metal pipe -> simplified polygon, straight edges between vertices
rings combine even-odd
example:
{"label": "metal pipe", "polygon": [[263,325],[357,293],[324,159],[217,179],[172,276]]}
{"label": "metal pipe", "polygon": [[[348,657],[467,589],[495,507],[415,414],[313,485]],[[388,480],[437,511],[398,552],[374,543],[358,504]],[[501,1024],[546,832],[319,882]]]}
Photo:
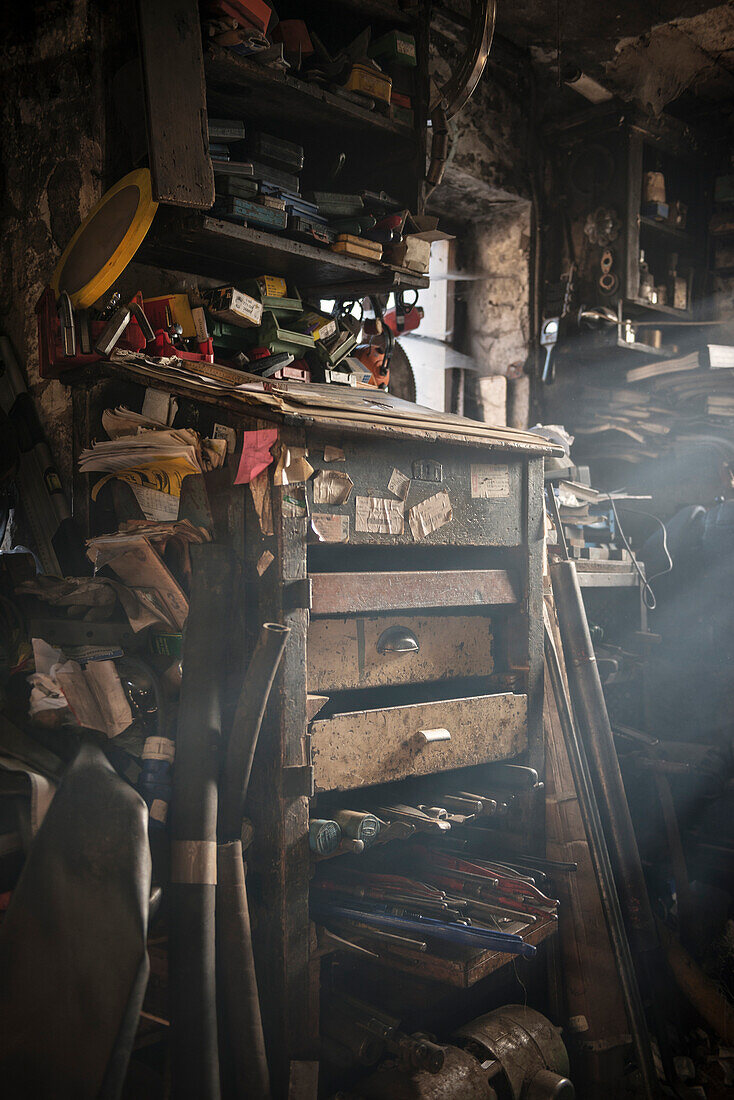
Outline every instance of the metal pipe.
{"label": "metal pipe", "polygon": [[623,905],[638,951],[653,951],[659,948],[658,939],[610,724],[574,562],[558,561],[550,565],[553,590],[573,707],[578,720],[591,767],[591,773]]}
{"label": "metal pipe", "polygon": [[226,1039],[226,1056],[230,1065],[233,1082],[232,1096],[249,1096],[254,1100],[266,1100],[270,1095],[270,1083],[253,950],[246,884],[246,868],[240,835],[251,770],[264,713],[290,628],[277,624],[264,624],[244,678],[232,725],[221,784],[220,821],[220,840],[217,850],[216,926],[217,934],[218,975]]}
{"label": "metal pipe", "polygon": [[545,650],[546,666],[549,676],[584,825],[611,944],[616,959],[620,982],[645,1096],[649,1100],[659,1095],[647,1024],[622,915],[608,851],[583,744],[578,736],[566,691],[553,639],[546,624],[545,631]]}
{"label": "metal pipe", "polygon": [[192,574],[191,597],[184,638],[183,662],[171,812],[171,876],[170,967],[173,1073],[172,1094],[175,1100],[220,1100],[215,974],[215,912],[217,793],[221,730],[221,694],[225,660],[226,620],[231,597],[231,558],[225,547],[207,544],[191,546]]}

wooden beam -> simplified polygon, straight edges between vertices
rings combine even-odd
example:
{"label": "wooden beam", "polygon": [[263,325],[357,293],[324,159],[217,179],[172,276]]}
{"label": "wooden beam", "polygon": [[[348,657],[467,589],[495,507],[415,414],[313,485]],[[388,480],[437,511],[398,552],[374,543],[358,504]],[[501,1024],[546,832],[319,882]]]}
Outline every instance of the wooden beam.
{"label": "wooden beam", "polygon": [[137,14],[143,84],[146,107],[149,161],[152,176],[153,196],[159,202],[203,210],[209,209],[214,201],[214,173],[208,153],[208,129],[200,21],[197,0],[137,0]]}
{"label": "wooden beam", "polygon": [[444,607],[462,607],[513,604],[519,600],[513,576],[505,569],[487,570],[456,570],[421,572],[330,573],[312,574],[312,615],[326,615]]}

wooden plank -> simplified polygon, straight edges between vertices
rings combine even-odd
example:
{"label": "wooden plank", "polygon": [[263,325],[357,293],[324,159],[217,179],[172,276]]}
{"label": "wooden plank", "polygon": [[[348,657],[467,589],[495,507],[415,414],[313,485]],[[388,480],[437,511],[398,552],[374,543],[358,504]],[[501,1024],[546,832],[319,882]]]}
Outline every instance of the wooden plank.
{"label": "wooden plank", "polygon": [[[311,726],[311,746],[316,790],[351,789],[480,764],[518,755],[527,745],[526,715],[527,696],[506,693],[339,714],[327,719],[316,719]],[[448,729],[451,740],[425,742],[421,730]]]}
{"label": "wooden plank", "polygon": [[160,202],[203,210],[211,207],[214,201],[214,173],[208,153],[207,113],[199,11],[196,0],[158,0],[154,3],[138,0],[137,11],[143,85],[145,93],[149,159],[154,197]]}
{"label": "wooden plank", "polygon": [[312,616],[444,607],[492,606],[517,603],[518,597],[513,577],[507,570],[437,570],[429,572],[312,573]]}
{"label": "wooden plank", "polygon": [[345,130],[373,140],[397,141],[403,144],[417,141],[417,135],[413,127],[390,120],[385,114],[366,108],[318,86],[268,67],[221,47],[210,46],[204,62],[207,81],[208,99],[212,113],[223,111],[237,117],[254,114],[265,122],[284,122],[306,126],[315,125],[322,129]]}
{"label": "wooden plank", "polygon": [[178,211],[168,211],[162,217],[159,211],[155,226],[147,236],[137,255],[136,259],[158,266],[167,266],[216,279],[253,277],[265,271],[272,271],[294,281],[304,294],[309,288],[323,288],[325,292],[344,285],[351,291],[356,285],[366,293],[371,289],[386,292],[395,289],[428,287],[428,276],[397,272],[384,265],[337,254],[328,248],[293,240],[288,237],[209,216],[184,216]]}
{"label": "wooden plank", "polygon": [[[493,672],[491,619],[485,615],[446,616],[379,616],[332,619],[312,619],[307,640],[308,672],[308,690],[317,693],[399,684],[420,683],[472,676],[487,676]],[[378,652],[377,643],[385,631],[397,626],[411,632],[419,646],[418,651],[398,652]]]}

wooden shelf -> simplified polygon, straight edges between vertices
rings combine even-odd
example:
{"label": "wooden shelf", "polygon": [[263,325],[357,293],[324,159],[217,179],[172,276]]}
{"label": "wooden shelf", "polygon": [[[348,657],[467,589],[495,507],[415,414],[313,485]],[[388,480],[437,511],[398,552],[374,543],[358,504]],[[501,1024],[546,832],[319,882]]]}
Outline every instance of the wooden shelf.
{"label": "wooden shelf", "polygon": [[687,231],[671,226],[666,222],[658,221],[652,218],[640,215],[638,219],[640,228],[653,231],[678,241],[692,246],[695,242],[695,238],[693,234]]}
{"label": "wooden shelf", "polygon": [[352,258],[280,235],[247,227],[206,215],[167,210],[157,221],[136,256],[140,262],[210,277],[221,282],[258,276],[266,273],[284,276],[295,283],[303,293],[317,292],[324,298],[359,295],[403,289],[420,289],[429,286],[428,277],[405,272],[385,265]]}
{"label": "wooden shelf", "polygon": [[[429,953],[406,951],[394,952],[386,950],[382,957],[383,963],[391,968],[403,971],[423,980],[429,980],[461,988],[468,988],[492,973],[517,960],[518,956],[496,951],[466,951],[458,955],[454,947],[450,955],[438,954],[436,949]],[[556,918],[540,921],[521,930],[525,942],[537,946],[554,934],[559,926]],[[533,965],[532,959],[528,965]]]}
{"label": "wooden shelf", "polygon": [[624,301],[625,306],[642,313],[654,314],[667,317],[674,317],[684,321],[693,319],[693,313],[689,310],[680,310],[667,305],[657,304],[654,305],[646,301],[635,298],[625,298]]}
{"label": "wooden shelf", "polygon": [[418,12],[414,15],[397,7],[397,3],[390,3],[390,0],[333,0],[337,6],[348,8],[359,14],[363,14],[366,19],[374,19],[381,20],[396,26],[409,26],[418,16]]}
{"label": "wooden shelf", "polygon": [[671,357],[671,351],[661,348],[655,348],[640,341],[630,342],[619,338],[616,343],[616,347],[629,351],[632,351],[654,357],[662,358]]}
{"label": "wooden shelf", "polygon": [[213,116],[232,117],[251,117],[261,124],[267,122],[281,122],[332,131],[336,128],[354,133],[366,133],[394,142],[417,142],[416,131],[410,126],[395,122],[376,110],[370,110],[322,88],[219,47],[212,47],[205,55],[204,62],[209,113]]}

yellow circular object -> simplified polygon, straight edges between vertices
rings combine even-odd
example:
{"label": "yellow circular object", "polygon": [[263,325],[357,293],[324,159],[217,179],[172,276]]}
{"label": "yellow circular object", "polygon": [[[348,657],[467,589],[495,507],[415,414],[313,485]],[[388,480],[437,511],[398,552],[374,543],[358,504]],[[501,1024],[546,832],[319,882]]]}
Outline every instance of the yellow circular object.
{"label": "yellow circular object", "polygon": [[152,197],[151,176],[148,168],[132,171],[107,191],[79,227],[64,251],[53,275],[51,285],[56,295],[67,291],[74,307],[89,308],[109,289],[132,259],[151,226],[158,204]]}

